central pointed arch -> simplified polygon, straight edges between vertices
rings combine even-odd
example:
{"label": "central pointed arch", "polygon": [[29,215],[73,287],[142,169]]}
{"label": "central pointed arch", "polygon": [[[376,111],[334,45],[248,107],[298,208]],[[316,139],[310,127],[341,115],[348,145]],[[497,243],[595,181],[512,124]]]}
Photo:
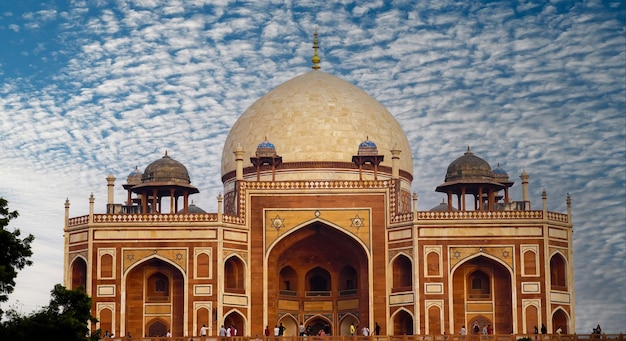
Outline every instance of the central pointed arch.
{"label": "central pointed arch", "polygon": [[[186,278],[184,272],[179,265],[156,254],[136,262],[123,273],[123,296],[122,303],[125,308],[126,315],[141,319],[143,324],[131,324],[132,320],[128,319],[125,326],[121,326],[120,331],[125,335],[137,335],[160,336],[163,329],[170,330],[173,336],[183,336],[188,332],[185,327],[184,300],[184,290]],[[131,325],[138,326],[142,329],[130,329]]]}
{"label": "central pointed arch", "polygon": [[513,304],[515,292],[512,283],[514,276],[511,267],[497,258],[485,253],[479,253],[460,262],[451,269],[451,286],[457,289],[451,292],[452,308],[452,315],[456,318],[450,320],[452,330],[459,330],[462,325],[472,326],[475,321],[479,322],[481,330],[485,325],[491,325],[495,333],[509,333],[515,329],[516,323],[516,316],[513,312],[514,308]]}
{"label": "central pointed arch", "polygon": [[[366,325],[369,319],[371,294],[368,289],[371,281],[369,252],[364,246],[363,242],[347,231],[327,222],[313,221],[308,224],[292,230],[273,244],[267,255],[267,264],[276,264],[268,267],[267,307],[269,324],[273,324],[286,314],[304,317],[305,321],[311,316],[324,316],[329,320],[328,328],[337,332],[341,317],[351,314],[359,317],[360,323]],[[268,302],[278,302],[273,304]]]}

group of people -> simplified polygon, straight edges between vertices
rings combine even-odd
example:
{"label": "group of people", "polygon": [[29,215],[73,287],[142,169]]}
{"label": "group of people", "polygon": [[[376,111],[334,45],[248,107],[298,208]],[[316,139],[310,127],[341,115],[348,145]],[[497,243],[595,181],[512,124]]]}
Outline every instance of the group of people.
{"label": "group of people", "polygon": [[[370,331],[369,327],[365,326],[362,329],[361,327],[361,332],[360,332],[362,336],[368,336],[370,335]],[[355,327],[353,322],[350,326],[349,332],[351,336],[354,336],[356,333],[358,329],[358,327]],[[380,331],[380,327],[377,322],[376,325],[375,330],[376,330],[379,332],[376,334],[377,336]]]}
{"label": "group of people", "polygon": [[[482,334],[485,335],[492,335],[493,333],[493,329],[491,325],[492,324],[484,324],[482,328]],[[475,321],[472,327],[472,333],[473,335],[477,335],[481,333],[481,329],[479,325],[478,321]],[[466,325],[463,325],[460,330],[460,335],[463,336],[467,335],[467,330],[465,326]]]}
{"label": "group of people", "polygon": [[[314,335],[321,336],[330,336],[330,326],[327,325],[322,327],[315,333],[310,325],[304,326],[302,321],[298,327],[298,336],[310,336]],[[286,328],[281,321],[280,325],[275,325],[273,332],[273,336],[277,337],[284,335]],[[371,335],[370,328],[366,326],[360,329],[360,335],[367,336]],[[350,335],[356,335],[358,329],[353,322],[350,326]],[[381,328],[377,321],[375,324],[375,335],[380,335]],[[264,336],[269,337],[272,332],[267,324],[264,331]]]}
{"label": "group of people", "polygon": [[[224,337],[238,336],[237,335],[237,330],[235,326],[233,325],[226,327],[223,325],[221,325],[218,335]],[[204,324],[200,332],[200,336],[206,336],[206,327]],[[204,335],[203,333],[204,330]]]}

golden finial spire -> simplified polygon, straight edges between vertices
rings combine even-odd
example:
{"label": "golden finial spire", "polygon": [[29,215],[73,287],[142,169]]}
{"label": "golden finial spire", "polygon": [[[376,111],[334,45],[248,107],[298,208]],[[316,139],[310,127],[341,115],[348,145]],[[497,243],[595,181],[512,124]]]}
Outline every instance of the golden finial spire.
{"label": "golden finial spire", "polygon": [[313,64],[312,69],[316,70],[320,69],[320,68],[319,64],[321,60],[318,54],[319,45],[318,40],[318,36],[317,29],[316,27],[314,34],[314,39],[313,44],[314,54],[312,58],[312,60]]}

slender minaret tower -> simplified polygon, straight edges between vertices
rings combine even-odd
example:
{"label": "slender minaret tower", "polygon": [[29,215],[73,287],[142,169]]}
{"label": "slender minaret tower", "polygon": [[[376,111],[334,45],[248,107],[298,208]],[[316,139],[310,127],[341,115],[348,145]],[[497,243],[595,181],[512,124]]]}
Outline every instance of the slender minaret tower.
{"label": "slender minaret tower", "polygon": [[[524,169],[520,177],[522,180],[522,196],[523,196],[522,200],[525,202],[525,210],[529,210],[530,208],[529,193],[528,191],[529,177],[528,173]],[[527,202],[528,204],[527,206],[526,204]]]}

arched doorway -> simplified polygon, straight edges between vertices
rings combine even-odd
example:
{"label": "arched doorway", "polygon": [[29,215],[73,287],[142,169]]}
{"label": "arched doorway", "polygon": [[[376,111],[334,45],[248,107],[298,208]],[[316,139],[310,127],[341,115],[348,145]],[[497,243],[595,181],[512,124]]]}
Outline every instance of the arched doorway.
{"label": "arched doorway", "polygon": [[[287,235],[274,246],[268,256],[267,264],[277,264],[268,269],[268,302],[278,302],[267,307],[270,325],[274,325],[282,316],[289,315],[294,316],[296,329],[299,321],[314,321],[320,325],[311,325],[315,334],[323,327],[338,335],[339,330],[330,326],[338,326],[342,317],[348,315],[359,316],[361,325],[369,325],[369,303],[368,257],[362,245],[349,234],[337,228],[321,222],[314,222]],[[310,320],[314,316],[324,316],[328,321],[314,320]]]}
{"label": "arched doorway", "polygon": [[561,328],[562,332],[560,333],[565,334],[569,334],[568,323],[569,319],[567,315],[563,310],[559,308],[553,313],[552,318],[552,328],[553,328],[552,332],[555,333],[558,328]]}
{"label": "arched doorway", "polygon": [[[184,327],[184,292],[184,279],[180,269],[160,258],[151,258],[139,263],[128,272],[124,282],[126,293],[125,301],[126,315],[125,335],[140,336],[163,336],[162,330],[170,330],[173,336],[183,336],[185,332]],[[149,321],[145,318],[149,316]]]}
{"label": "arched doorway", "polygon": [[224,319],[224,326],[226,329],[231,328],[235,328],[236,330],[236,335],[238,336],[247,335],[244,327],[245,325],[243,316],[238,312],[234,311],[226,315]]}
{"label": "arched doorway", "polygon": [[351,324],[355,327],[355,334],[353,335],[362,335],[359,329],[363,326],[360,326],[358,318],[357,318],[351,314],[348,314],[342,318],[339,324],[339,335],[343,335],[347,336],[350,335]]}
{"label": "arched doorway", "polygon": [[306,321],[305,326],[308,330],[310,326],[310,335],[319,335],[321,330],[323,329],[326,335],[332,335],[332,322],[326,318],[322,316],[315,316]]}
{"label": "arched doorway", "polygon": [[298,334],[298,324],[294,317],[290,315],[285,315],[280,319],[279,323],[282,323],[285,329],[283,333],[284,336],[297,336]]}
{"label": "arched doorway", "polygon": [[80,287],[86,288],[87,270],[87,265],[84,259],[78,256],[72,263],[71,268],[71,289],[74,290]]}
{"label": "arched doorway", "polygon": [[513,329],[513,318],[512,285],[511,274],[508,268],[499,262],[488,257],[482,255],[465,261],[454,270],[453,276],[453,290],[454,330],[460,330],[461,326],[468,326],[468,332],[472,332],[474,322],[478,322],[480,330],[490,325],[494,333],[502,333],[509,334]]}
{"label": "arched doorway", "polygon": [[167,326],[166,322],[161,319],[157,318],[152,320],[148,322],[147,327],[148,333],[146,334],[150,336],[161,337],[165,337],[167,334],[168,329]]}
{"label": "arched doorway", "polygon": [[414,320],[412,315],[407,311],[402,309],[393,315],[393,326],[390,335],[414,335]]}

